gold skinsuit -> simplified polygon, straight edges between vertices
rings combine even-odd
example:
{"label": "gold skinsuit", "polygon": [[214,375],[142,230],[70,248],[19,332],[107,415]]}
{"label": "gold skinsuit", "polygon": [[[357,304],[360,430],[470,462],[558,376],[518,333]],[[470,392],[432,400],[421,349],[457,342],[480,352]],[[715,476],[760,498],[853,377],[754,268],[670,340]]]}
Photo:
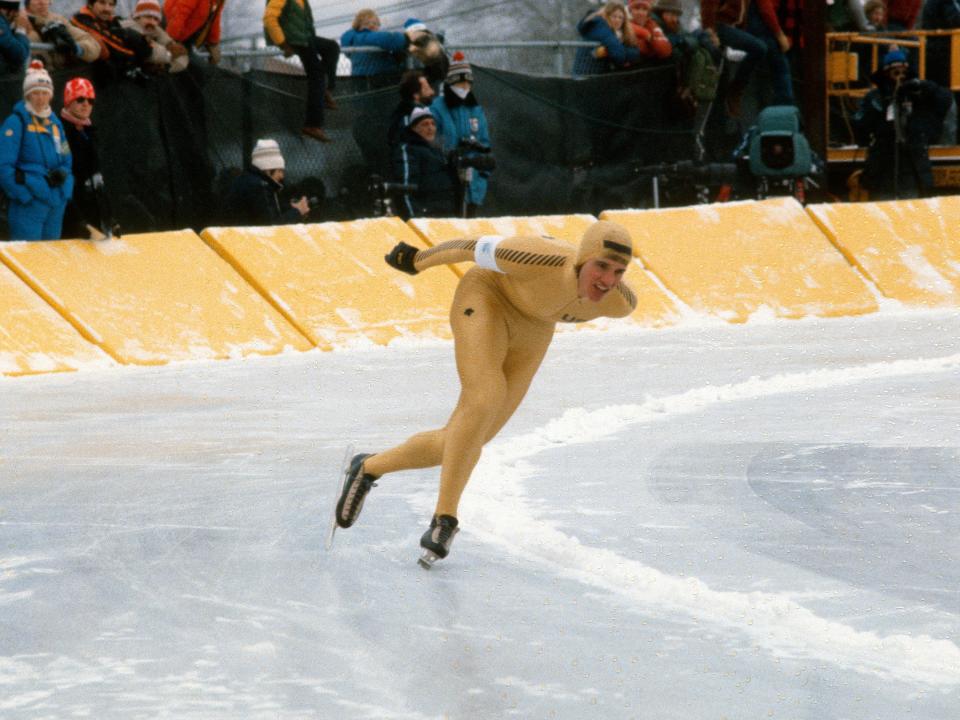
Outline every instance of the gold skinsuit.
{"label": "gold skinsuit", "polygon": [[480,456],[482,447],[499,432],[521,402],[548,348],[557,322],[584,322],[600,317],[625,317],[636,307],[636,295],[622,281],[599,302],[578,298],[577,247],[544,237],[492,238],[488,236],[450,241],[416,253],[414,264],[417,271],[444,264],[471,261],[482,262],[487,267],[473,266],[459,282],[450,312],[461,391],[459,401],[445,427],[413,435],[401,445],[369,457],[364,464],[364,472],[377,476],[400,470],[441,466],[440,490],[435,514],[456,516],[459,499]]}

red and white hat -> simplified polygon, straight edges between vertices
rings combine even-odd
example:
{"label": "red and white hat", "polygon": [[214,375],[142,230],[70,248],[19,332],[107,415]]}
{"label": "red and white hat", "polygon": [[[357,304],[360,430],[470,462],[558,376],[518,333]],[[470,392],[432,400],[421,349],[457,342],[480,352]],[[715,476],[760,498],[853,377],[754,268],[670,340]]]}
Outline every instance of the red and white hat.
{"label": "red and white hat", "polygon": [[94,99],[96,96],[93,84],[90,80],[82,77],[77,77],[68,81],[64,88],[64,97],[63,102],[64,106],[69,106],[72,102],[78,98],[83,98]]}
{"label": "red and white hat", "polygon": [[38,91],[44,91],[48,93],[52,96],[54,91],[52,79],[44,67],[43,62],[39,60],[32,60],[27,69],[23,84],[23,95],[26,99],[31,93]]}
{"label": "red and white hat", "polygon": [[158,0],[139,0],[136,5],[132,17],[136,19],[143,16],[155,18],[158,21],[162,21],[163,16],[161,6]]}

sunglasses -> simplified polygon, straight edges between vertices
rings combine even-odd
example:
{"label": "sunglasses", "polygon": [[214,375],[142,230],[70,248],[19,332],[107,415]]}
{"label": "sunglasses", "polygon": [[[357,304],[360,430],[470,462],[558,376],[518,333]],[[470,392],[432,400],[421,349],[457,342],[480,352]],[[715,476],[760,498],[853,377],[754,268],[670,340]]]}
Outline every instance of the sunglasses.
{"label": "sunglasses", "polygon": [[79,97],[74,100],[75,102],[87,104],[91,105],[91,106],[95,104],[95,100],[92,98],[83,97]]}

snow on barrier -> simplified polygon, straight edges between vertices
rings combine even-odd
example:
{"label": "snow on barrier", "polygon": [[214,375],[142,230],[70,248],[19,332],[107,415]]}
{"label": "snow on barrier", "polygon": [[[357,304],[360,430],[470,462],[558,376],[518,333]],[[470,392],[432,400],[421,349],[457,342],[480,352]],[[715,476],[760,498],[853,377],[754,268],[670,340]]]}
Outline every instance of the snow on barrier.
{"label": "snow on barrier", "polygon": [[[274,354],[288,348],[307,350],[311,344],[190,230],[126,236],[108,241],[13,242],[0,245],[2,260],[83,336],[122,364],[160,365],[175,360],[236,357],[251,354]],[[55,343],[53,336],[44,342]]]}
{"label": "snow on barrier", "polygon": [[866,285],[793,197],[777,199],[654,210],[605,211],[600,217],[626,225],[634,238],[635,252],[666,287],[697,312],[718,316],[730,322],[743,322],[756,312],[768,312],[777,317],[838,316],[875,312],[878,305]]}
{"label": "snow on barrier", "polygon": [[[413,219],[408,222],[425,242],[432,246],[444,241],[468,236],[491,235],[513,236],[532,235],[545,235],[578,245],[584,232],[597,219],[590,215],[569,215],[491,218],[463,219]],[[640,324],[647,326],[661,326],[673,324],[679,320],[680,314],[678,307],[668,294],[649,277],[638,262],[636,267],[627,275],[628,281],[638,298],[637,308],[631,317]],[[472,263],[461,263],[453,267],[460,276],[471,267]]]}
{"label": "snow on barrier", "polygon": [[823,231],[845,256],[873,282],[884,296],[915,306],[960,306],[960,197],[943,197],[926,199],[850,204],[825,204],[808,206],[807,210]]}
{"label": "snow on barrier", "polygon": [[15,375],[71,371],[86,367],[108,366],[115,363],[104,352],[84,339],[77,330],[55,311],[33,290],[25,284],[5,265],[0,262],[0,375]]}
{"label": "snow on barrier", "polygon": [[417,245],[418,239],[411,229],[396,217],[368,220],[254,228],[210,228],[203,231],[202,238],[234,267],[295,326],[317,346],[325,349],[361,338],[383,344],[399,336],[414,335],[450,336],[448,315],[457,277],[443,268],[414,277],[395,271],[384,262],[384,255],[400,240]]}

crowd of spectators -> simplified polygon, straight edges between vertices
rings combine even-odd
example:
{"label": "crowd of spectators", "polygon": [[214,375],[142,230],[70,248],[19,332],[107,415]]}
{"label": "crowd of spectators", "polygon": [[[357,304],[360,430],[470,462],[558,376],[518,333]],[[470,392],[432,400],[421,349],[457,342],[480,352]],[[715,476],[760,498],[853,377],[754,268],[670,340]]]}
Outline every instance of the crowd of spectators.
{"label": "crowd of spectators", "polygon": [[[153,74],[182,72],[190,63],[192,50],[202,50],[211,64],[219,63],[220,20],[226,0],[138,0],[129,19],[117,16],[117,0],[88,0],[70,19],[53,11],[47,0],[0,0],[0,59],[7,73],[23,73],[23,96],[4,123],[0,140],[0,186],[5,197],[11,238],[30,239],[111,235],[116,232],[100,167],[92,115],[97,93],[91,80],[78,76],[65,83],[61,113],[53,112],[54,88],[47,69],[69,69],[97,63],[111,72],[96,77],[148,81]],[[266,40],[288,57],[297,56],[305,71],[308,89],[302,135],[330,143],[324,112],[338,108],[333,93],[341,47],[351,49],[352,75],[362,77],[397,75],[415,58],[421,69],[404,71],[398,87],[400,95],[385,141],[391,150],[392,185],[400,189],[398,207],[401,215],[476,215],[482,207],[494,165],[487,117],[474,90],[473,69],[460,52],[449,59],[436,34],[412,17],[398,30],[385,30],[375,9],[361,9],[339,41],[317,36],[310,0],[266,0],[262,19]],[[699,0],[699,16],[684,26],[681,0],[614,0],[591,8],[580,18],[575,30],[592,44],[577,49],[574,75],[606,74],[670,61],[680,67],[698,52],[718,72],[728,64],[722,107],[732,119],[740,115],[742,97],[756,68],[765,65],[773,105],[795,105],[791,64],[797,0]],[[949,38],[931,38],[927,47],[927,81],[918,81],[910,66],[917,53],[900,51],[893,38],[854,119],[858,140],[869,147],[864,185],[877,192],[928,191],[932,185],[926,146],[935,140],[952,99],[943,87],[949,83]],[[290,222],[306,217],[311,206],[305,197],[282,201],[285,176],[284,155],[275,139],[259,139],[245,171],[236,179],[225,201],[231,216],[254,225]],[[960,2],[953,0],[827,0],[827,21],[829,30],[871,33],[913,29],[951,29],[960,27]]]}

